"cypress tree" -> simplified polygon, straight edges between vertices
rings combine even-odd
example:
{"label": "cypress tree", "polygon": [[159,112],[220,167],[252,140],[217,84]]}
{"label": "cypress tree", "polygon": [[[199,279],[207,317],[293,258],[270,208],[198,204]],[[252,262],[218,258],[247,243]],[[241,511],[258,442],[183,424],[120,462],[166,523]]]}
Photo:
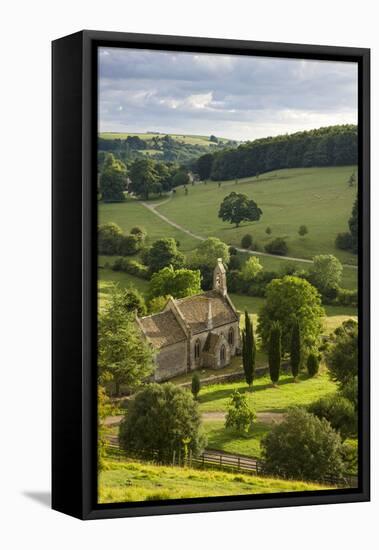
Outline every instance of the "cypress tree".
{"label": "cypress tree", "polygon": [[250,388],[253,383],[255,371],[255,363],[256,349],[252,323],[248,313],[245,309],[245,328],[242,332],[242,359],[246,382]]}
{"label": "cypress tree", "polygon": [[272,324],[268,346],[268,355],[269,371],[271,380],[274,385],[278,382],[279,378],[281,361],[281,328],[279,323],[276,321]]}
{"label": "cypress tree", "polygon": [[290,361],[292,374],[295,380],[297,378],[299,371],[301,356],[300,357],[301,352],[300,329],[299,322],[296,320],[293,325],[292,330],[291,338],[290,355]]}
{"label": "cypress tree", "polygon": [[200,391],[201,385],[200,379],[198,373],[195,372],[193,375],[191,385],[191,391],[195,399],[197,399],[197,397]]}

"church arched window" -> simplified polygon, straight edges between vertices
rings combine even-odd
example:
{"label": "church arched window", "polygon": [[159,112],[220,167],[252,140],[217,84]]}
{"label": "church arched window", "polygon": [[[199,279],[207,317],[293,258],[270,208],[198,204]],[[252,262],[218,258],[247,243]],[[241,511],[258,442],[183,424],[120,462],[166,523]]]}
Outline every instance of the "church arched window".
{"label": "church arched window", "polygon": [[198,338],[195,343],[194,350],[194,355],[195,359],[198,359],[200,356],[200,341]]}
{"label": "church arched window", "polygon": [[232,347],[234,344],[234,330],[232,327],[229,329],[228,336],[228,342]]}
{"label": "church arched window", "polygon": [[220,349],[220,360],[222,364],[225,360],[226,351],[225,349],[225,345],[222,345]]}

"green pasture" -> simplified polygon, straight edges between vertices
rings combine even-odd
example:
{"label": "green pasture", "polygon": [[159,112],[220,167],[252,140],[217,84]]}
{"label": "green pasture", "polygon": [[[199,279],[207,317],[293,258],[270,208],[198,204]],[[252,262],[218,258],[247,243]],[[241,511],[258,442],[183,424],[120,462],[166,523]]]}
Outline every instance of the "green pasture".
{"label": "green pasture", "polygon": [[[221,182],[220,188],[217,182],[208,182],[189,187],[189,192],[186,196],[183,189],[178,189],[172,200],[158,207],[160,212],[170,219],[201,236],[214,236],[231,245],[239,246],[242,236],[250,232],[258,241],[262,247],[274,237],[285,237],[289,247],[289,256],[310,259],[315,255],[325,253],[334,253],[343,263],[356,264],[356,256],[348,252],[336,249],[334,243],[337,233],[347,231],[347,223],[350,216],[357,189],[348,185],[348,178],[357,168],[353,166],[338,167],[285,169],[264,174],[258,178],[249,178]],[[238,229],[218,218],[219,206],[225,196],[232,191],[246,194],[257,202],[263,213],[259,222],[243,223]],[[308,227],[309,233],[304,237],[300,237],[297,232],[302,223]],[[269,236],[264,232],[269,225],[273,233]]]}
{"label": "green pasture", "polygon": [[107,460],[105,464],[105,469],[99,474],[99,488],[98,499],[100,503],[148,501],[172,499],[193,498],[230,495],[257,494],[327,489],[330,487],[299,481],[275,479],[238,473],[230,473],[222,471],[166,466],[161,466],[133,461],[120,462]]}
{"label": "green pasture", "polygon": [[[130,136],[136,136],[143,140],[150,140],[155,137],[162,138],[167,135],[176,141],[187,144],[192,145],[213,146],[217,145],[209,140],[209,136],[195,135],[181,134],[149,133],[139,133],[133,132],[127,133],[103,132],[105,133],[100,133],[100,137],[104,139],[125,139]],[[218,138],[219,141],[224,142],[229,141],[225,138]]]}

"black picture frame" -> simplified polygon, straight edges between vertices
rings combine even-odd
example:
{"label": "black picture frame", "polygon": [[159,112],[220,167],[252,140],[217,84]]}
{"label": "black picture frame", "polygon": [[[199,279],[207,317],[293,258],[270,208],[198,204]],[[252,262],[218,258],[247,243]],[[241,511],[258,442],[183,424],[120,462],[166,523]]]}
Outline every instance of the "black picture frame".
{"label": "black picture frame", "polygon": [[[85,30],[54,41],[52,45],[52,112],[53,248],[52,377],[52,508],[81,519],[90,519],[290,506],[366,501],[370,499],[370,273],[370,50],[361,48],[292,44],[171,36],[149,35]],[[99,46],[233,54],[328,60],[353,61],[358,63],[359,141],[359,318],[360,368],[359,403],[359,482],[357,488],[296,493],[191,499],[187,500],[99,505],[96,499],[97,470],[96,359],[96,325],[97,279],[96,217],[97,201],[94,183],[96,176],[97,122],[97,50]]]}

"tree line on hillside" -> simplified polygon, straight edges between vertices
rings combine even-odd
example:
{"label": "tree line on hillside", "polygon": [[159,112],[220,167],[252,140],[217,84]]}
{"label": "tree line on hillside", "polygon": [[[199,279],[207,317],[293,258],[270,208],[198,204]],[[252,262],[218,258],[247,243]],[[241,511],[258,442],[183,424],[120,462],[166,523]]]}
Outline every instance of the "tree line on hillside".
{"label": "tree line on hillside", "polygon": [[356,164],[358,159],[357,136],[357,125],[341,125],[273,137],[264,138],[241,144],[236,149],[226,149],[212,153],[207,153],[198,159],[196,169],[201,179],[226,180],[237,178],[256,176],[265,172],[287,168],[350,165]]}

